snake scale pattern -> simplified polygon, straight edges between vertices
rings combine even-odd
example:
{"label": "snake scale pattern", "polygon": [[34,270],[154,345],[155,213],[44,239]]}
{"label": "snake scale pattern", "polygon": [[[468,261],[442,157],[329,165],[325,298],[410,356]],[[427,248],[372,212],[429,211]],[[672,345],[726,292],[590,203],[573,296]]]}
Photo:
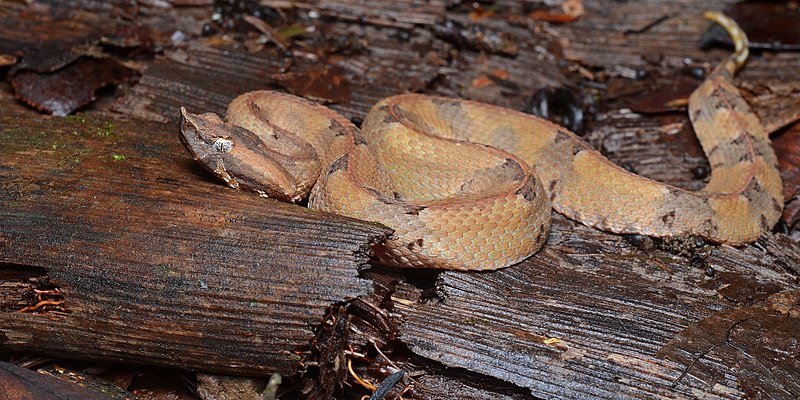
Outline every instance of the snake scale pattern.
{"label": "snake scale pattern", "polygon": [[777,162],[767,133],[732,82],[734,74],[747,58],[747,38],[733,21],[717,13],[706,13],[706,17],[724,26],[733,39],[737,50],[710,73],[689,99],[688,114],[712,168],[709,183],[701,191],[691,192],[638,176],[618,167],[566,129],[548,121],[519,112],[467,100],[408,94],[385,98],[372,108],[360,129],[330,109],[295,96],[269,91],[248,92],[231,101],[224,122],[217,114],[191,114],[182,109],[182,142],[198,161],[232,187],[251,190],[263,196],[297,203],[308,196],[309,207],[386,225],[395,231],[387,242],[375,248],[382,262],[397,266],[473,270],[486,270],[506,267],[533,255],[544,243],[548,235],[551,207],[569,218],[606,231],[657,236],[701,236],[713,242],[739,245],[752,242],[776,223],[782,211],[783,201]]}

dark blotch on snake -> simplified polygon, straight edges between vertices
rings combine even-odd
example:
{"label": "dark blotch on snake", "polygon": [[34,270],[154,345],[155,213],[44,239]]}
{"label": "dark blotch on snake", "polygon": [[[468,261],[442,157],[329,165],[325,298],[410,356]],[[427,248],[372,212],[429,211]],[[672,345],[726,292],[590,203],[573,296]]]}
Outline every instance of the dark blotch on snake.
{"label": "dark blotch on snake", "polygon": [[424,206],[416,206],[408,205],[406,206],[407,210],[403,214],[410,215],[419,215],[420,212],[426,209],[426,207]]}
{"label": "dark blotch on snake", "polygon": [[525,175],[523,170],[521,166],[515,161],[507,157],[504,162],[500,167],[501,169],[505,170],[510,168],[514,168],[514,174],[512,179],[517,180],[521,180]]}
{"label": "dark blotch on snake", "polygon": [[334,135],[338,137],[338,136],[342,136],[347,134],[347,130],[344,126],[334,119],[330,119],[329,122],[328,130],[334,132]]}
{"label": "dark blotch on snake", "polygon": [[761,214],[760,217],[760,224],[761,228],[765,231],[769,231],[771,227],[770,228],[769,223],[765,215]]}
{"label": "dark blotch on snake", "polygon": [[675,218],[675,211],[670,211],[670,212],[666,214],[661,217],[661,221],[667,225],[668,226],[672,226],[673,223]]}
{"label": "dark blotch on snake", "polygon": [[343,169],[346,170],[348,166],[348,154],[345,154],[332,163],[329,169],[327,174],[329,175],[335,172]]}
{"label": "dark blotch on snake", "polygon": [[424,243],[422,238],[420,238],[415,241],[410,242],[406,244],[406,246],[409,250],[413,250],[414,248],[415,247],[422,248]]}
{"label": "dark blotch on snake", "polygon": [[535,183],[532,178],[529,178],[522,187],[515,192],[516,195],[522,195],[525,199],[529,201],[533,201],[536,197],[536,190]]}
{"label": "dark blotch on snake", "polygon": [[354,143],[356,145],[364,145],[367,143],[365,138],[362,132],[358,129],[354,129],[353,133]]}

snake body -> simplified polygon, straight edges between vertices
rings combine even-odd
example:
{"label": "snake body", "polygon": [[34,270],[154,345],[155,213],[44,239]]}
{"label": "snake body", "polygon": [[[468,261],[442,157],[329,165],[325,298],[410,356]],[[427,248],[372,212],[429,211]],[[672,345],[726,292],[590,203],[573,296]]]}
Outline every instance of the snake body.
{"label": "snake body", "polygon": [[709,16],[729,30],[738,50],[711,72],[689,99],[689,116],[712,168],[709,184],[696,193],[637,176],[613,164],[567,129],[542,119],[499,107],[458,99],[408,94],[383,99],[371,109],[360,130],[332,110],[299,97],[268,91],[247,92],[230,103],[225,122],[214,114],[194,115],[182,110],[182,140],[194,157],[233,187],[250,189],[264,196],[297,202],[310,194],[308,207],[384,224],[395,231],[388,241],[376,249],[383,262],[399,266],[474,270],[502,268],[527,258],[543,246],[549,232],[550,208],[584,224],[617,233],[634,233],[655,236],[701,236],[713,242],[737,245],[751,242],[777,222],[782,210],[783,200],[776,158],[766,132],[732,83],[732,76],[747,57],[746,38],[733,21],[717,14]]}

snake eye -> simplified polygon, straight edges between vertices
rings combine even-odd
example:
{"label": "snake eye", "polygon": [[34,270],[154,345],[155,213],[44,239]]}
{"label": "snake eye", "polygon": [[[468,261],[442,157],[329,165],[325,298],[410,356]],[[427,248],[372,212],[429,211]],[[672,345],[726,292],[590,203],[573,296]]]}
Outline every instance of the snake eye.
{"label": "snake eye", "polygon": [[212,145],[213,150],[219,153],[226,153],[230,152],[233,146],[233,141],[226,139],[222,138],[218,138]]}

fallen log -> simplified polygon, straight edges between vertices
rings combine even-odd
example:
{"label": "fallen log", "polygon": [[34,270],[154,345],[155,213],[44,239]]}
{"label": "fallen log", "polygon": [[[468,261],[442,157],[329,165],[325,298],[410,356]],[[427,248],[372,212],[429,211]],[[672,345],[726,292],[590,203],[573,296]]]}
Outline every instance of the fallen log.
{"label": "fallen log", "polygon": [[368,260],[371,243],[381,240],[389,231],[380,226],[268,200],[223,187],[191,160],[178,141],[176,125],[118,121],[101,114],[61,118],[43,117],[18,106],[9,106],[0,118],[0,334],[0,349],[29,350],[64,357],[129,361],[216,372],[242,374],[293,373],[331,305],[371,293],[372,283],[357,276]]}
{"label": "fallen log", "polygon": [[800,323],[796,277],[800,245],[784,236],[766,233],[753,245],[740,248],[721,246],[707,248],[708,254],[697,262],[656,248],[639,248],[623,238],[594,230],[556,215],[547,247],[515,267],[489,273],[473,274],[446,272],[438,276],[434,290],[422,290],[404,282],[391,295],[398,322],[398,336],[412,353],[454,369],[477,374],[469,383],[477,386],[489,376],[528,390],[535,398],[560,398],[633,399],[666,397],[732,399],[748,397],[796,398],[799,393],[800,362],[782,354],[795,354]]}

